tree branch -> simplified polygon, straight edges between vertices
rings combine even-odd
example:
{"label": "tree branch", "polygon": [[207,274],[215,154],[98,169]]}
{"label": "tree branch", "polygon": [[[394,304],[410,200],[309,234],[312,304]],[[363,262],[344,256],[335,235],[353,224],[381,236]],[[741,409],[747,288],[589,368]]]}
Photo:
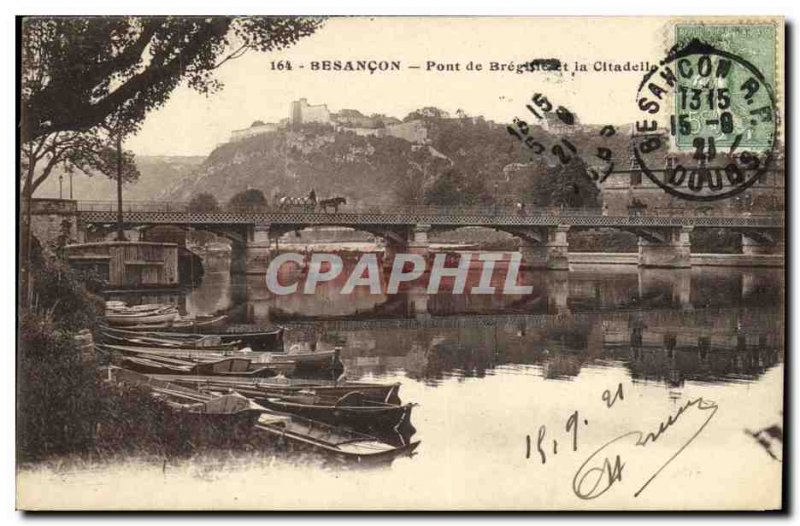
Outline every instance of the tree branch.
{"label": "tree branch", "polygon": [[[154,60],[142,71],[134,75],[98,102],[70,108],[69,115],[77,116],[77,120],[68,120],[61,115],[53,116],[56,120],[46,124],[39,122],[31,122],[31,129],[27,130],[31,138],[58,131],[69,130],[86,130],[96,125],[128,101],[139,95],[147,93],[148,89],[173,80],[176,85],[180,78],[179,73],[192,63],[206,44],[225,35],[230,25],[230,18],[219,18],[193,35],[180,52],[163,65]],[[30,100],[27,105],[30,119],[36,121],[34,109],[36,101]],[[39,98],[46,98],[53,95],[45,89],[39,94]]]}
{"label": "tree branch", "polygon": [[238,49],[231,53],[215,65],[207,70],[214,70],[218,68],[223,65],[227,61],[239,58],[245,54],[250,47],[248,44],[244,44],[238,48]]}

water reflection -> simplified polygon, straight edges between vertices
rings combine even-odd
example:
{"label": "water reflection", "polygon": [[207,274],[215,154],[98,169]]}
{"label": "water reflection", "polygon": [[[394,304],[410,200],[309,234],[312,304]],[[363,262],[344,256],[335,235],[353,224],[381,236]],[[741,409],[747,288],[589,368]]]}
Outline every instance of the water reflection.
{"label": "water reflection", "polygon": [[[497,374],[534,374],[549,379],[571,379],[587,366],[622,367],[637,381],[658,381],[677,388],[687,381],[722,382],[752,381],[783,360],[783,270],[700,267],[683,270],[638,269],[630,266],[584,266],[568,272],[523,272],[520,281],[533,286],[533,293],[525,296],[495,295],[453,295],[446,290],[427,296],[424,282],[408,287],[397,295],[370,294],[367,287],[357,287],[351,296],[338,293],[344,280],[319,285],[316,295],[275,296],[268,291],[262,276],[230,276],[222,260],[217,268],[208,268],[202,284],[195,289],[170,295],[140,294],[137,299],[144,302],[169,301],[188,313],[226,312],[234,323],[286,324],[288,346],[323,349],[341,346],[349,378],[403,374],[432,386],[449,377],[465,379]],[[471,272],[467,288],[479,280],[480,271]]]}

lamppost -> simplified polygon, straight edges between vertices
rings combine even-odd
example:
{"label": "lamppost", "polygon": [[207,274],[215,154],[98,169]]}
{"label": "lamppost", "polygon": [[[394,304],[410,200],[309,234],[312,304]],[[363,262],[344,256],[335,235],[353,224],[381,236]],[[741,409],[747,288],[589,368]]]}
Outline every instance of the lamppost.
{"label": "lamppost", "polygon": [[124,230],[123,217],[122,184],[122,134],[120,130],[116,130],[116,148],[117,152],[116,161],[117,197],[117,241],[126,241]]}
{"label": "lamppost", "polygon": [[63,199],[63,174],[59,174],[59,198],[60,200]]}

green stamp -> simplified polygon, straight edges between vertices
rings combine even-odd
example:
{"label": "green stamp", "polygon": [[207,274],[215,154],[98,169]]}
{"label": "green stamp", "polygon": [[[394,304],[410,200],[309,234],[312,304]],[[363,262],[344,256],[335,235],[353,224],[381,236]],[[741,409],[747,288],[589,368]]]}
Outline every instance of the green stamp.
{"label": "green stamp", "polygon": [[[763,75],[763,83],[772,90],[775,86],[776,70],[776,26],[769,24],[732,25],[701,25],[677,25],[675,29],[675,43],[677,48],[683,48],[695,40],[732,55],[740,60],[723,75],[717,75],[720,61],[726,61],[725,57],[711,56],[711,65],[715,75],[703,78],[695,63],[690,75],[678,75],[679,84],[675,93],[675,116],[692,127],[690,133],[676,135],[675,145],[681,150],[692,149],[694,137],[713,137],[717,147],[730,147],[737,136],[742,136],[737,146],[743,149],[758,149],[769,148],[775,140],[768,127],[753,125],[753,99],[738,96],[753,74],[743,63],[750,65]],[[692,64],[685,62],[676,64],[687,73]],[[729,131],[733,125],[733,132]]]}
{"label": "green stamp", "polygon": [[776,77],[776,27],[768,24],[750,25],[683,25],[676,28],[676,43],[659,65],[646,73],[639,86],[636,99],[642,118],[636,122],[631,138],[635,160],[648,178],[667,192],[687,200],[710,201],[732,197],[752,186],[768,168],[773,158],[777,132],[777,120],[774,84]]}

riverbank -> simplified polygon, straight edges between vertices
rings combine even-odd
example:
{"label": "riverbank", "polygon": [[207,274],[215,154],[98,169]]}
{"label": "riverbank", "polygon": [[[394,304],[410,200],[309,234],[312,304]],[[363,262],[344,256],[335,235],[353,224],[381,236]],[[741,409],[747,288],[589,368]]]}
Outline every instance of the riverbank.
{"label": "riverbank", "polygon": [[[784,254],[757,254],[753,255],[736,253],[692,253],[691,258],[691,266],[748,267],[783,267],[785,263]],[[286,243],[279,246],[279,252],[323,252],[350,253],[354,254],[375,252],[382,253],[384,249],[382,245],[370,242],[318,242],[314,243]],[[568,253],[569,264],[638,265],[639,257],[638,252],[574,252]],[[515,252],[514,248],[505,249],[501,248],[482,248],[475,244],[439,243],[431,243],[429,249],[433,252],[477,252],[481,251],[498,252]]]}
{"label": "riverbank", "polygon": [[[733,254],[691,254],[691,266],[747,267],[784,267],[784,256],[767,254],[757,255]],[[605,264],[638,265],[638,253],[581,252],[569,252],[569,264]]]}

